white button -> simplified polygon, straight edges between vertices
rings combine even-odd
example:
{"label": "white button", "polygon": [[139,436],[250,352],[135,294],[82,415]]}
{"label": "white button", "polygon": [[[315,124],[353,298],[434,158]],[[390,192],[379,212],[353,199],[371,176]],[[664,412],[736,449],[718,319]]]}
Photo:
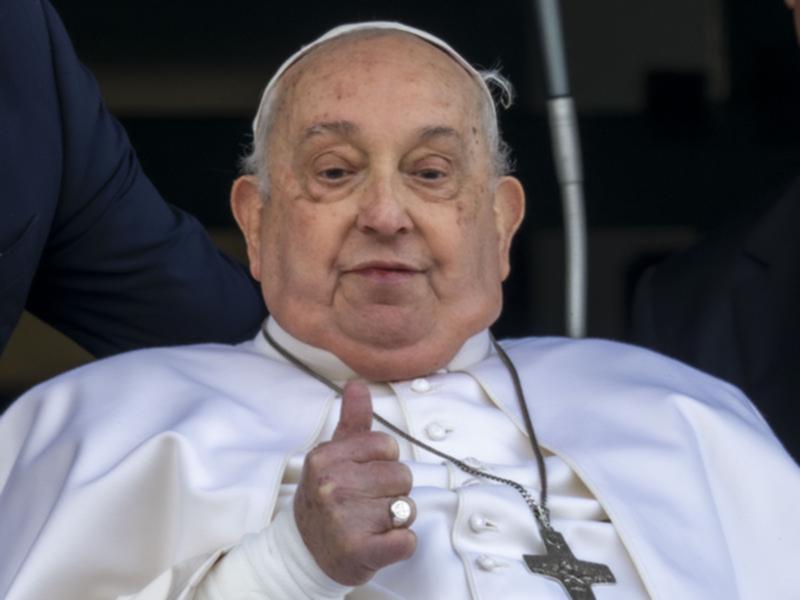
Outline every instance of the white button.
{"label": "white button", "polygon": [[480,555],[476,561],[479,568],[486,571],[491,571],[495,569],[497,565],[496,561],[490,556],[486,555]]}
{"label": "white button", "polygon": [[476,562],[479,568],[485,571],[492,571],[501,568],[507,567],[508,563],[486,554],[484,554],[477,557]]}
{"label": "white button", "polygon": [[439,441],[444,440],[447,436],[453,429],[437,422],[432,422],[426,426],[425,431],[426,434],[429,439],[435,441]]}
{"label": "white button", "polygon": [[412,381],[411,385],[411,389],[415,392],[420,393],[425,393],[431,390],[431,384],[427,379],[423,378],[417,378]]}
{"label": "white button", "polygon": [[481,533],[485,531],[498,529],[497,525],[493,522],[487,519],[482,515],[478,513],[474,513],[469,519],[470,528],[476,533]]}
{"label": "white button", "polygon": [[480,484],[484,482],[480,479],[475,477],[470,477],[461,483],[460,487],[465,488],[470,486]]}
{"label": "white button", "polygon": [[468,466],[479,470],[484,471],[488,470],[487,466],[483,463],[477,459],[473,457],[465,457],[462,462]]}

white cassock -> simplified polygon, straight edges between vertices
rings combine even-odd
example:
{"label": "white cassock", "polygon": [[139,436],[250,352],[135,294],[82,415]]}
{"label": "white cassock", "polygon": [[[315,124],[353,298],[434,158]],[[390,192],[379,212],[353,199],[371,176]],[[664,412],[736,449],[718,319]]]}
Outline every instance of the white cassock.
{"label": "white cassock", "polygon": [[[18,400],[0,420],[0,596],[8,600],[91,600],[130,596],[139,600],[241,598],[484,598],[567,598],[558,583],[527,571],[522,554],[542,554],[543,547],[532,515],[517,493],[504,485],[474,480],[431,454],[400,440],[401,457],[413,470],[418,548],[410,560],[382,569],[370,583],[354,590],[334,583],[314,564],[295,528],[290,506],[305,451],[330,436],[338,420],[338,400],[328,388],[284,361],[260,337],[235,347],[212,345],[140,351],[100,361],[42,384]],[[537,338],[503,343],[519,372],[547,466],[552,520],[579,559],[609,564],[619,583],[592,587],[597,600],[643,598],[788,600],[800,598],[800,472],[750,403],[732,386],[647,350],[605,341]],[[375,411],[427,443],[523,483],[537,496],[540,484],[511,381],[484,332],[470,339],[446,370],[412,381],[370,385]],[[269,321],[272,336],[316,370],[340,382],[353,376],[334,356],[294,340]]]}

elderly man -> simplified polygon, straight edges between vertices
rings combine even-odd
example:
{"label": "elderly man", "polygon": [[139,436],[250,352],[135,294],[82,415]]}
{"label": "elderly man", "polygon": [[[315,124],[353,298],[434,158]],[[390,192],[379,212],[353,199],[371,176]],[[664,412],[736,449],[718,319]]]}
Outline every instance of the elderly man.
{"label": "elderly man", "polygon": [[659,355],[610,342],[537,339],[495,344],[487,329],[499,314],[511,239],[522,218],[524,199],[520,183],[508,175],[488,81],[509,90],[497,74],[478,73],[440,39],[397,24],[369,23],[335,29],[287,61],[267,87],[256,122],[250,173],[233,184],[232,208],[248,242],[250,263],[272,315],[255,341],[235,347],[207,346],[141,351],[88,366],[30,391],[0,422],[0,537],[3,555],[0,590],[8,600],[49,598],[367,598],[790,598],[800,587],[795,561],[800,553],[800,475],[759,415],[736,389]]}

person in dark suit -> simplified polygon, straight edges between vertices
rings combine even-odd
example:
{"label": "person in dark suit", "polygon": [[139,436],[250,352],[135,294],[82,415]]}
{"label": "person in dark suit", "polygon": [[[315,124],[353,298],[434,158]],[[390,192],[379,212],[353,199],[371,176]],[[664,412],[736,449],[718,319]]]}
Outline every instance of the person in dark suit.
{"label": "person in dark suit", "polygon": [[[694,247],[647,270],[637,286],[632,317],[632,341],[672,356],[739,386],[758,407],[795,460],[800,462],[800,183],[798,178],[786,192],[759,214],[744,216]],[[800,41],[800,0],[785,0],[794,14],[795,28]]]}
{"label": "person in dark suit", "polygon": [[166,204],[143,172],[122,126],[106,111],[93,77],[78,59],[55,9],[45,0],[0,0],[0,353],[25,308],[70,337],[97,357],[139,347],[212,341],[235,342],[250,337],[263,319],[265,310],[258,287],[243,268],[217,251],[200,224],[192,217]]}
{"label": "person in dark suit", "polygon": [[737,385],[756,404],[793,457],[800,461],[800,185],[800,180],[756,219],[745,217],[693,247],[648,270],[638,285],[633,314],[633,336],[635,342],[672,356]]}

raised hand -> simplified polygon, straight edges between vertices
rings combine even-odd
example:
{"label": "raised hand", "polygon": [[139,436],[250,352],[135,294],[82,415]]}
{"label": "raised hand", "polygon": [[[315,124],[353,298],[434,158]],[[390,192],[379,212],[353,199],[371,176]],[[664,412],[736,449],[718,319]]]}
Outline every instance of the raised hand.
{"label": "raised hand", "polygon": [[409,468],[398,461],[399,453],[397,442],[388,434],[371,431],[372,404],[368,389],[362,382],[350,382],[345,386],[339,422],[331,440],[321,444],[307,454],[294,502],[295,518],[303,540],[318,564],[328,576],[342,584],[354,586],[365,583],[382,567],[409,558],[416,548],[416,536],[407,527],[414,521],[413,501],[411,518],[401,527],[393,527],[389,506],[399,496],[406,496],[412,488],[412,476]]}

